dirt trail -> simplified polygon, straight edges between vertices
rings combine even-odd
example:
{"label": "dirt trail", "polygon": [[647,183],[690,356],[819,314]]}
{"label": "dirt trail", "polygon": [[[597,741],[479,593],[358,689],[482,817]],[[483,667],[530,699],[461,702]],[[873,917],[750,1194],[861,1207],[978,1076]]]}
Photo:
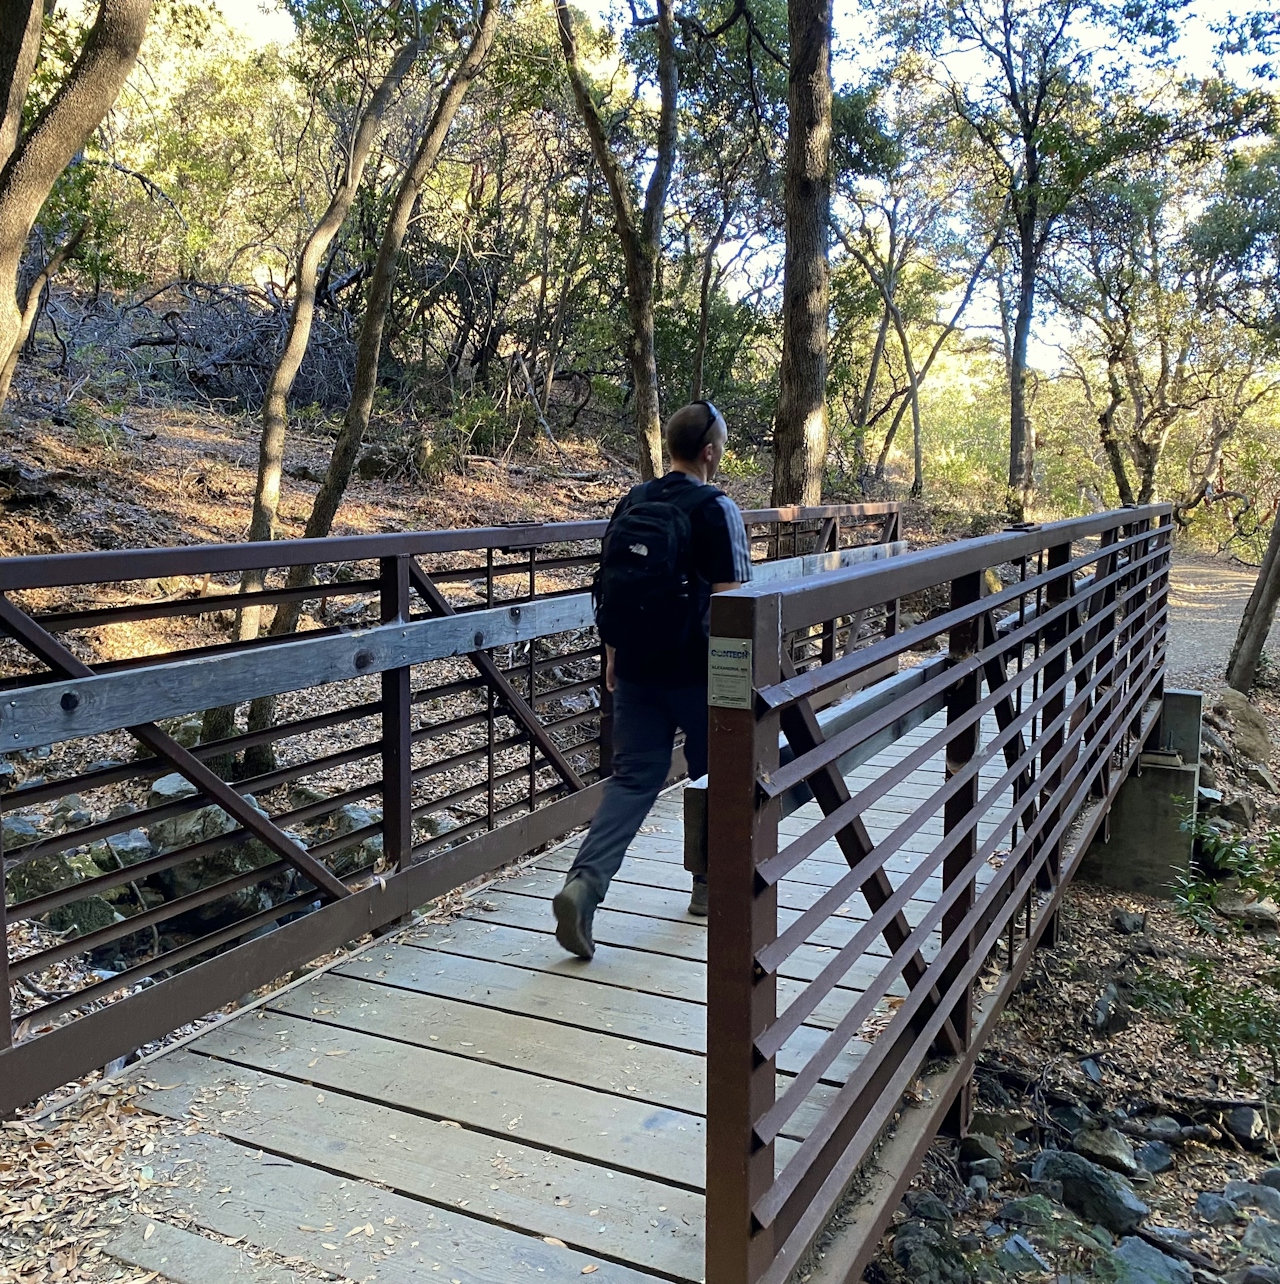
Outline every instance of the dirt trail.
{"label": "dirt trail", "polygon": [[[1175,556],[1171,577],[1169,672],[1177,682],[1210,690],[1222,686],[1226,662],[1256,578],[1256,571],[1207,557]],[[1268,636],[1267,651],[1280,660],[1280,620]]]}

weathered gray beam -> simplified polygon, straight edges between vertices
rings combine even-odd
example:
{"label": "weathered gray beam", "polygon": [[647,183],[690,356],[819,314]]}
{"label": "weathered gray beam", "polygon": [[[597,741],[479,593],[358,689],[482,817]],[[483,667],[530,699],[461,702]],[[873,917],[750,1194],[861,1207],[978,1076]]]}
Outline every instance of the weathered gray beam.
{"label": "weathered gray beam", "polygon": [[146,667],[75,679],[54,679],[35,687],[13,690],[0,700],[0,751],[9,752],[183,715],[210,707],[331,683],[590,626],[594,621],[590,595],[583,593],[404,623],[396,623],[312,639],[305,636],[244,651],[186,660],[163,661]]}
{"label": "weathered gray beam", "polygon": [[888,544],[872,544],[754,564],[752,570],[752,583],[756,585],[787,582],[820,573],[829,572],[905,554],[910,547],[904,540]]}

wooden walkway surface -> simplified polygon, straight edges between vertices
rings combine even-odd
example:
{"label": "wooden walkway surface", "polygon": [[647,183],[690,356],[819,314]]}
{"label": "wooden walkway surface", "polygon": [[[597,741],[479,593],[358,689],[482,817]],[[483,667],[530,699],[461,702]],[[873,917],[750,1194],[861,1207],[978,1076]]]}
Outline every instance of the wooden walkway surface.
{"label": "wooden walkway surface", "polygon": [[[174,1181],[173,1202],[191,1215],[190,1229],[127,1227],[113,1251],[182,1284],[293,1280],[309,1264],[349,1279],[394,1284],[437,1278],[463,1284],[592,1279],[615,1284],[703,1279],[706,927],[686,913],[689,879],[682,867],[681,793],[678,787],[660,797],[595,922],[598,953],[589,965],[566,957],[554,941],[549,903],[580,840],[573,839],[473,897],[461,918],[395,935],[147,1066],[146,1108],[189,1122],[189,1131],[156,1144],[155,1179]],[[889,955],[881,943],[812,1014],[777,1059],[780,1078],[798,1069]],[[778,985],[782,1009],[868,915],[859,895],[791,957]],[[779,886],[781,928],[848,869],[838,849],[829,842]],[[862,817],[874,839],[883,839],[944,778],[940,754]],[[776,1150],[782,1164],[875,1036],[868,1030],[849,1046],[792,1121]],[[939,813],[886,862],[895,883],[942,837]],[[850,785],[864,784],[944,725],[939,716],[851,774]],[[813,803],[781,822],[784,833],[801,834],[820,815]],[[243,1239],[240,1249],[211,1250],[200,1230]],[[988,786],[1004,771],[1000,758],[983,771]],[[913,900],[907,919],[915,922],[928,903]],[[937,893],[935,877],[918,894]]]}

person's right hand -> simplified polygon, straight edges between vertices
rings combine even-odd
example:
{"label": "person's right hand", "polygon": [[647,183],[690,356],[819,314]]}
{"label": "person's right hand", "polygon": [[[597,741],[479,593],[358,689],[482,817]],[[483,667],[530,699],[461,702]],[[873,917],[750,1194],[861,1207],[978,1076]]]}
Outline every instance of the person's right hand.
{"label": "person's right hand", "polygon": [[615,649],[611,646],[606,646],[605,685],[608,692],[614,693],[616,689],[615,662]]}

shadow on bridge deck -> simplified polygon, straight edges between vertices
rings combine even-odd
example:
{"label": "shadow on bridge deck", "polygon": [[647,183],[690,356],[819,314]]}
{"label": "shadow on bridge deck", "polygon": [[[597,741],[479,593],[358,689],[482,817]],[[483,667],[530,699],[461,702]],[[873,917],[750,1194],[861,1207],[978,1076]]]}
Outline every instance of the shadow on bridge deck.
{"label": "shadow on bridge deck", "polygon": [[[474,896],[460,918],[387,938],[147,1066],[146,1108],[188,1122],[187,1134],[158,1141],[152,1167],[198,1228],[242,1240],[238,1276],[204,1241],[169,1228],[146,1239],[138,1225],[129,1226],[114,1249],[145,1268],[169,1272],[180,1257],[189,1284],[237,1278],[278,1281],[295,1278],[287,1258],[354,1279],[396,1283],[433,1278],[477,1284],[524,1280],[701,1281],[705,1166],[706,926],[687,914],[688,876],[683,870],[680,788],[660,797],[596,920],[597,956],[589,965],[566,957],[554,941],[549,903],[579,840],[572,839]],[[777,1058],[780,1078],[799,1069],[890,954],[881,942],[813,1013]],[[869,914],[857,895],[791,956],[778,984],[783,1009]],[[832,841],[798,866],[779,886],[779,928],[791,922],[849,867]],[[782,1165],[876,1036],[874,1018],[833,1065],[788,1125],[776,1149]],[[881,841],[943,782],[940,754],[862,816],[873,838]],[[938,813],[886,860],[895,884],[940,842],[943,818]],[[865,784],[943,726],[940,714],[849,775],[850,786]],[[783,832],[802,833],[821,815],[813,803],[782,821]],[[1008,803],[983,813],[978,837],[986,838]],[[915,899],[906,913],[913,925],[929,903]],[[988,785],[1005,770],[994,761],[983,772]],[[936,876],[918,894],[939,893]]]}

